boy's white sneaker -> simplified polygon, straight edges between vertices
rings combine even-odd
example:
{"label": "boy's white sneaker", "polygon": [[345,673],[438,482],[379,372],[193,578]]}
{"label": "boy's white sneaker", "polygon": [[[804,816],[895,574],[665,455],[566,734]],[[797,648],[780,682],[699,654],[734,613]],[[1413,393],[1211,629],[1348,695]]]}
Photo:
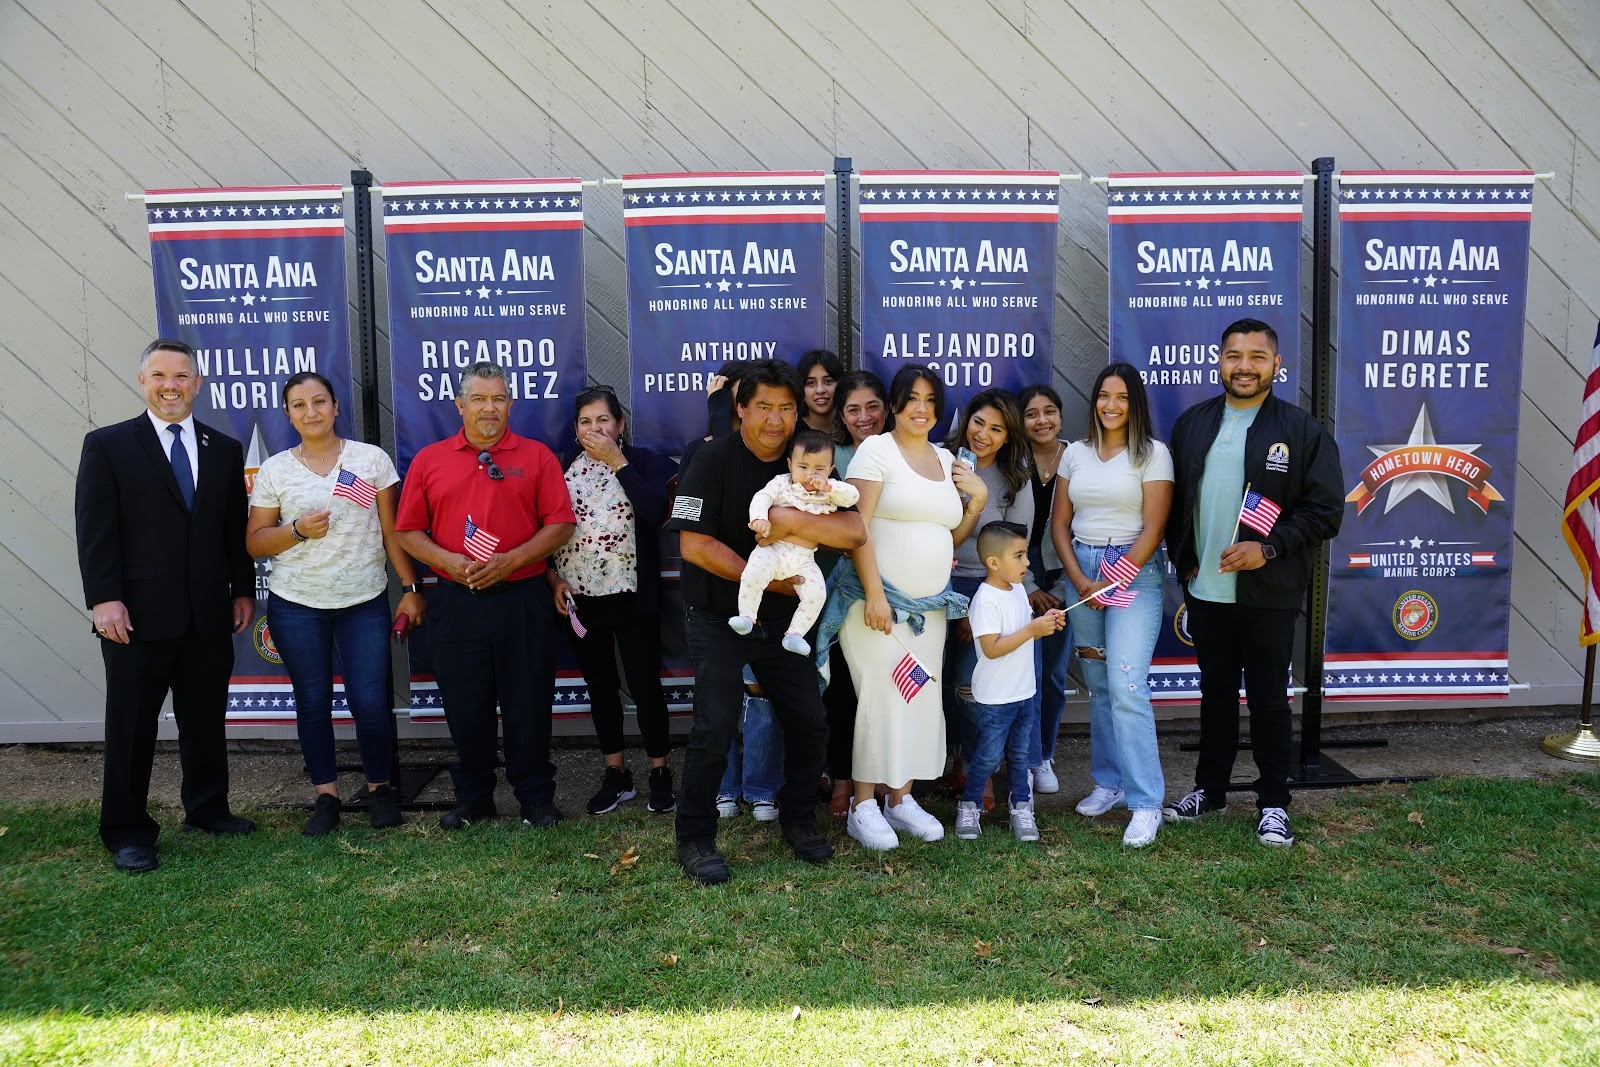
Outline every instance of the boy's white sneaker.
{"label": "boy's white sneaker", "polygon": [[1053,761],[1047,760],[1032,768],[1032,787],[1035,792],[1045,794],[1054,794],[1059,792],[1060,787],[1058,778],[1053,769]]}
{"label": "boy's white sneaker", "polygon": [[716,803],[719,819],[733,818],[740,814],[740,807],[736,798],[729,796],[723,795],[717,797]]}
{"label": "boy's white sneaker", "polygon": [[1010,807],[1010,828],[1015,837],[1021,842],[1036,842],[1041,838],[1035,819],[1032,802]]}
{"label": "boy's white sneaker", "polygon": [[868,801],[864,803],[853,803],[849,812],[846,826],[848,835],[869,850],[886,851],[898,846],[898,837],[886,820],[876,801]]}
{"label": "boy's white sneaker", "polygon": [[1086,817],[1097,817],[1117,808],[1126,806],[1126,799],[1123,789],[1111,789],[1096,785],[1089,795],[1078,803],[1075,810]]}
{"label": "boy's white sneaker", "polygon": [[1162,815],[1160,809],[1135,809],[1125,831],[1123,842],[1125,846],[1133,848],[1143,848],[1154,842],[1162,822]]}
{"label": "boy's white sneaker", "polygon": [[954,836],[961,840],[976,840],[981,834],[981,810],[976,802],[957,801]]}
{"label": "boy's white sneaker", "polygon": [[884,812],[887,823],[896,830],[902,830],[925,842],[939,841],[944,835],[945,829],[938,819],[925,811],[908,792],[898,805],[890,806],[886,798]]}
{"label": "boy's white sneaker", "polygon": [[779,811],[775,802],[769,801],[754,801],[751,806],[752,816],[755,821],[762,822],[776,821],[779,817]]}

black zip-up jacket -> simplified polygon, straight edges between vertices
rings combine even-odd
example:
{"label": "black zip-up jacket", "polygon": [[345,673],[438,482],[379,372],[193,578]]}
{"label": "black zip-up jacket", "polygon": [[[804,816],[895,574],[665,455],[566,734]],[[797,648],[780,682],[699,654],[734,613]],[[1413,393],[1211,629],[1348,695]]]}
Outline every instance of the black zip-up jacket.
{"label": "black zip-up jacket", "polygon": [[[1247,526],[1240,526],[1239,540],[1256,540],[1272,545],[1278,554],[1259,569],[1237,572],[1237,602],[1241,606],[1302,609],[1318,546],[1338,533],[1344,510],[1342,470],[1336,442],[1308,412],[1269,393],[1247,433],[1244,460],[1244,481],[1282,509],[1270,536],[1263,537]],[[1179,578],[1184,581],[1198,567],[1198,549],[1195,542],[1194,515],[1207,455],[1221,425],[1224,397],[1220,395],[1187,408],[1174,424],[1169,444],[1175,476],[1172,505],[1166,528],[1166,545]]]}

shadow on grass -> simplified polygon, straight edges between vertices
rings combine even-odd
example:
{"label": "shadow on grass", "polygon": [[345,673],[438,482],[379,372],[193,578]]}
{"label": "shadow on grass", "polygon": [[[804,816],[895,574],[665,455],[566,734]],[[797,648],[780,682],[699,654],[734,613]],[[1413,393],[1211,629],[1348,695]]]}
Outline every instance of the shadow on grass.
{"label": "shadow on grass", "polygon": [[[507,820],[447,835],[426,815],[387,835],[358,825],[315,842],[299,836],[299,813],[261,812],[262,832],[239,840],[164,833],[159,872],[134,878],[112,870],[98,842],[89,806],[0,808],[0,882],[5,898],[0,934],[8,980],[0,984],[0,1016],[16,1021],[57,1012],[105,1015],[202,1012],[479,1010],[694,1011],[802,1004],[818,1007],[910,1006],[987,999],[1124,1001],[1514,980],[1558,984],[1600,981],[1600,774],[1549,780],[1442,779],[1403,791],[1352,793],[1295,825],[1300,842],[1287,852],[1260,848],[1244,814],[1164,830],[1155,847],[1135,854],[1120,847],[1121,821],[1046,815],[1041,846],[1019,846],[998,822],[978,841],[909,846],[876,857],[833,831],[840,856],[814,869],[790,858],[773,827],[740,820],[721,835],[735,881],[709,890],[688,885],[673,862],[670,820],[631,811],[535,833]],[[633,868],[619,860],[631,846],[639,851]]]}

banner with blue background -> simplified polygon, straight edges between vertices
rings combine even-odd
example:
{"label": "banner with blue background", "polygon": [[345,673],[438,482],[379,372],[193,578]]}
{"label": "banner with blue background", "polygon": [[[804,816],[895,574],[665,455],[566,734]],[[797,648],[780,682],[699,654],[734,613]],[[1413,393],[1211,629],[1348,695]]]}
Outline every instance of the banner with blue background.
{"label": "banner with blue background", "polygon": [[[299,371],[315,371],[330,379],[341,407],[336,429],[348,437],[353,413],[345,268],[344,196],[339,186],[151,190],[145,193],[159,334],[189,342],[196,350],[202,382],[194,417],[240,440],[244,447],[247,488],[265,458],[299,442],[282,409],[283,382]],[[231,679],[227,721],[245,723],[293,722],[295,701],[264,610],[270,560],[256,561],[257,613],[251,629],[235,637],[235,674]],[[341,691],[335,691],[336,716],[347,717]]]}
{"label": "banner with blue background", "polygon": [[561,452],[572,439],[573,399],[586,383],[582,183],[577,178],[386,183],[381,191],[387,267],[396,462],[402,477],[419,449],[461,430],[461,419],[454,402],[459,373],[482,359],[506,366],[513,399],[509,428]]}
{"label": "banner with blue background", "polygon": [[[1108,177],[1110,358],[1138,368],[1146,384],[1155,433],[1164,442],[1181,411],[1222,391],[1216,368],[1222,329],[1246,316],[1265,321],[1278,332],[1282,367],[1273,388],[1279,396],[1298,403],[1300,384],[1301,258],[1304,178],[1300,171],[1203,173],[1122,173]],[[1169,574],[1165,619],[1150,673],[1153,700],[1197,700],[1200,678],[1186,624],[1181,585]]]}
{"label": "banner with blue background", "polygon": [[941,378],[946,388],[946,417],[934,431],[940,439],[971,397],[988,388],[1018,389],[1051,380],[1060,174],[1052,171],[865,171],[860,174],[858,195],[861,265],[861,368],[878,374],[887,386],[903,365],[926,366]]}
{"label": "banner with blue background", "polygon": [[824,343],[826,307],[824,172],[633,174],[623,178],[628,304],[632,436],[635,443],[673,456],[681,453],[686,442],[707,433],[706,382],[724,362],[774,358],[790,362]]}
{"label": "banner with blue background", "polygon": [[1532,172],[1345,172],[1339,176],[1340,281],[1337,436],[1348,486],[1344,524],[1332,545],[1324,691],[1331,699],[1481,698],[1509,693],[1508,648],[1516,454],[1533,183]]}

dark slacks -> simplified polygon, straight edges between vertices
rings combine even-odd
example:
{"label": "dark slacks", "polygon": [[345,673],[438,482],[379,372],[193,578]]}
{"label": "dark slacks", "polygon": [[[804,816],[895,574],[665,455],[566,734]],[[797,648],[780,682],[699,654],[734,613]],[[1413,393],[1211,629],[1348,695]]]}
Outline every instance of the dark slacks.
{"label": "dark slacks", "polygon": [[1292,715],[1287,689],[1297,613],[1296,609],[1267,609],[1209,602],[1186,595],[1189,632],[1193,638],[1201,676],[1200,737],[1195,783],[1213,803],[1224,803],[1236,755],[1240,726],[1238,691],[1242,672],[1251,722],[1252,749],[1259,775],[1255,783],[1259,807],[1289,807],[1291,796],[1286,782],[1291,769]]}
{"label": "dark slacks", "polygon": [[428,593],[428,628],[432,637],[433,665],[458,762],[451,769],[458,804],[488,803],[493,797],[499,742],[496,715],[497,706],[504,738],[506,777],[521,805],[553,801],[556,768],[550,760],[551,720],[554,680],[552,644],[554,612],[547,586],[541,576],[477,594],[447,581],[437,582]]}
{"label": "dark slacks", "polygon": [[107,683],[104,766],[100,831],[102,842],[113,852],[129,846],[154,846],[160,830],[148,811],[148,793],[161,707],[170,690],[179,733],[179,754],[182,773],[181,797],[186,820],[200,825],[229,813],[225,721],[229,677],[234,659],[231,634],[193,635],[166,641],[135,641],[127,645],[101,640]]}
{"label": "dark slacks", "polygon": [[819,679],[812,659],[782,649],[782,629],[769,629],[758,621],[751,635],[740,637],[728,628],[727,617],[696,608],[687,609],[687,648],[695,673],[695,704],[693,725],[686,749],[676,822],[678,841],[713,841],[717,830],[716,792],[726,769],[728,750],[737,731],[743,703],[742,669],[747,663],[772,704],[783,735],[783,783],[777,794],[780,823],[815,827],[816,786],[823,769],[828,728],[819,688]]}
{"label": "dark slacks", "polygon": [[836,646],[830,658],[832,665],[830,683],[823,696],[828,728],[827,759],[827,770],[834,779],[853,779],[853,744],[858,702],[858,695],[840,646]]}
{"label": "dark slacks", "polygon": [[661,662],[660,615],[655,611],[637,611],[632,592],[593,597],[575,597],[579,618],[586,630],[585,636],[574,640],[575,655],[589,691],[591,715],[601,753],[607,755],[624,751],[623,708],[619,693],[618,652],[631,697],[635,705],[637,722],[647,754],[653,758],[665,758],[669,750],[668,710],[660,681]]}

